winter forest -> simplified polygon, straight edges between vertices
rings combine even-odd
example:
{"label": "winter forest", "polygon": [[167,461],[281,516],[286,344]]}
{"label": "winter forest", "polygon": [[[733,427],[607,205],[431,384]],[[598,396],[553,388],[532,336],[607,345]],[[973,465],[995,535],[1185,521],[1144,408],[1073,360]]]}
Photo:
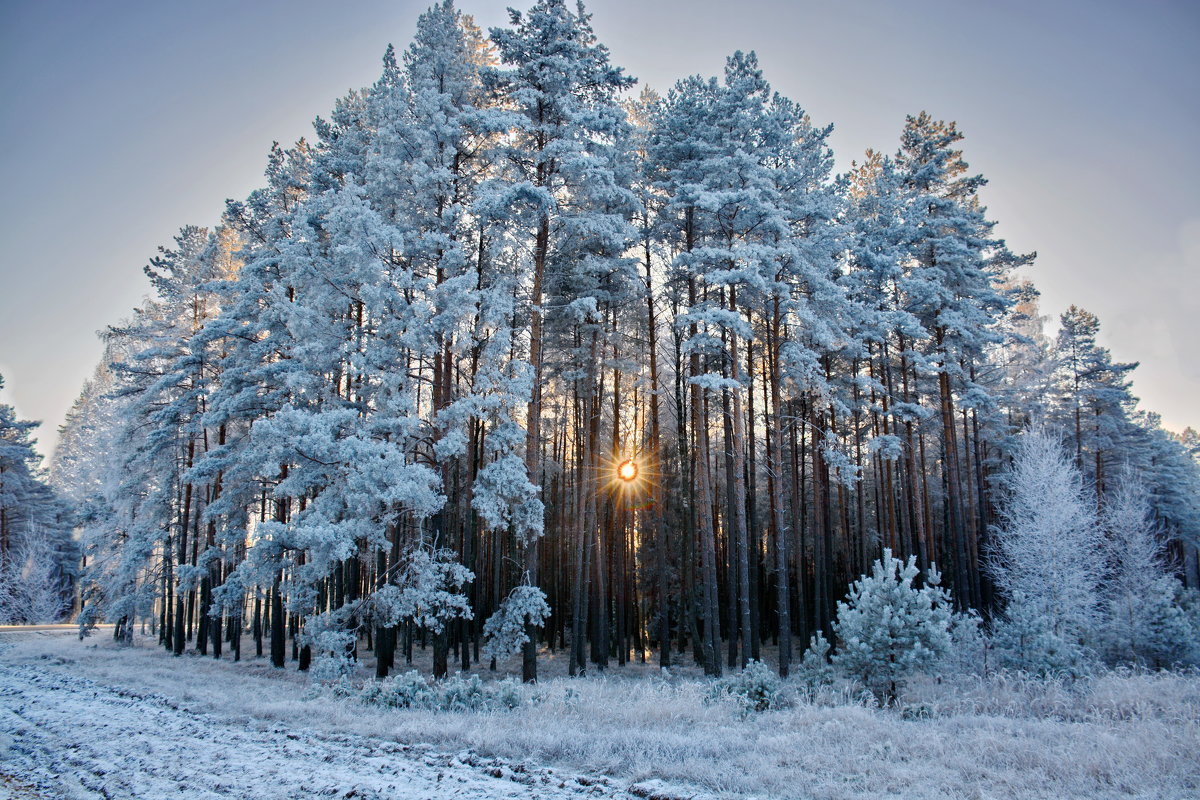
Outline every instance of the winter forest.
{"label": "winter forest", "polygon": [[844,680],[893,705],[910,675],[997,670],[1058,681],[1118,669],[1184,668],[1200,660],[1200,435],[1165,431],[1155,414],[1136,408],[1133,363],[1117,363],[1097,341],[1100,320],[1074,305],[1053,322],[1039,311],[1035,255],[1009,251],[985,209],[986,178],[971,171],[964,132],[921,111],[897,122],[897,135],[835,175],[827,125],[772,89],[752,53],[734,52],[719,77],[687,76],[662,93],[638,89],[594,35],[583,7],[545,0],[487,32],[447,0],[423,13],[407,49],[386,48],[378,81],[335,101],[310,138],[269,148],[263,187],[227,205],[214,228],[186,225],[145,266],[153,294],[103,333],[106,354],[70,412],[49,470],[40,468],[26,423],[0,407],[0,606],[9,624],[77,617],[82,633],[108,623],[118,643],[148,637],[170,654],[260,660],[385,705],[411,705],[453,674],[511,673],[532,684],[549,659],[571,676],[607,675],[631,663],[697,670],[759,711],[773,706],[786,679],[814,686]]}

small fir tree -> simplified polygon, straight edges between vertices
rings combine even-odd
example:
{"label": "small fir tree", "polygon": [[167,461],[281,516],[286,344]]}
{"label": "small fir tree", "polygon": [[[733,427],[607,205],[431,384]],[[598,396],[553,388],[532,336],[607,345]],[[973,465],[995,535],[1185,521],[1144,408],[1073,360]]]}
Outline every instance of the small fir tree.
{"label": "small fir tree", "polygon": [[838,617],[833,627],[839,638],[839,649],[832,662],[871,690],[883,703],[894,701],[898,690],[906,676],[933,666],[950,650],[951,607],[949,593],[940,587],[940,575],[932,565],[923,585],[919,588],[913,584],[919,573],[912,555],[905,563],[894,557],[890,549],[885,549],[882,558],[874,563],[871,576],[864,576],[852,585],[847,602],[838,602]]}

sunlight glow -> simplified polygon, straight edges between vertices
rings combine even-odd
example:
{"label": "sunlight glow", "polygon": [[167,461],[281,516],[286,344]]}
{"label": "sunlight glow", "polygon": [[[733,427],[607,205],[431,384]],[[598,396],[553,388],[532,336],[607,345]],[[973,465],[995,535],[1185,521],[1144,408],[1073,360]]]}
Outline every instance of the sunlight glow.
{"label": "sunlight glow", "polygon": [[625,482],[631,482],[637,479],[639,471],[637,463],[631,458],[620,464],[618,468],[618,477]]}

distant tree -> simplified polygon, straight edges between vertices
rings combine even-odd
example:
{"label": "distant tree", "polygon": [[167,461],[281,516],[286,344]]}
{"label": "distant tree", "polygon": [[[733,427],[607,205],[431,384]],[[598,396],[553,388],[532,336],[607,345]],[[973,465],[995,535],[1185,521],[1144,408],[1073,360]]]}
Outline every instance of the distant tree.
{"label": "distant tree", "polygon": [[1130,431],[1130,416],[1136,401],[1130,390],[1129,373],[1137,367],[1137,363],[1115,363],[1107,349],[1097,343],[1100,325],[1095,315],[1073,305],[1060,316],[1060,326],[1054,348],[1059,386],[1061,425],[1069,434],[1074,449],[1075,465],[1094,487],[1098,497],[1106,492],[1108,472],[1114,463],[1119,463]]}
{"label": "distant tree", "polygon": [[[48,482],[31,434],[40,423],[18,419],[12,406],[0,403],[0,618],[21,623],[58,621],[69,608],[70,591],[75,573],[75,547],[71,539],[66,506]],[[5,385],[0,375],[0,390]]]}
{"label": "distant tree", "polygon": [[1182,587],[1171,571],[1166,554],[1166,541],[1153,519],[1148,492],[1133,476],[1127,475],[1117,479],[1121,487],[1107,497],[1101,520],[1106,536],[1106,573],[1102,588],[1104,619],[1102,642],[1105,654],[1110,661],[1134,663],[1160,667],[1186,662],[1200,655],[1200,644],[1190,638],[1193,632],[1185,611],[1175,601]]}
{"label": "distant tree", "polygon": [[62,569],[62,559],[52,539],[36,528],[17,545],[0,556],[0,624],[33,624],[59,622],[69,612],[71,601]]}

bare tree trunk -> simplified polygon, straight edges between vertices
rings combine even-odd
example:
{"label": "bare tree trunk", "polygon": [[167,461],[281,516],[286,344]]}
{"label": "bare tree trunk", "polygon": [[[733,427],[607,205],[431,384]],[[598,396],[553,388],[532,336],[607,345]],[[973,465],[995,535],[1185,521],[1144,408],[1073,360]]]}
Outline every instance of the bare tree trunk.
{"label": "bare tree trunk", "polygon": [[779,632],[779,674],[787,678],[790,669],[791,651],[791,630],[788,551],[788,526],[785,518],[782,481],[784,473],[782,460],[783,448],[783,424],[781,390],[781,377],[779,353],[781,320],[779,299],[772,302],[772,319],[768,329],[767,360],[770,376],[771,423],[768,427],[769,432],[768,453],[768,492],[770,496],[775,545],[776,598]]}

